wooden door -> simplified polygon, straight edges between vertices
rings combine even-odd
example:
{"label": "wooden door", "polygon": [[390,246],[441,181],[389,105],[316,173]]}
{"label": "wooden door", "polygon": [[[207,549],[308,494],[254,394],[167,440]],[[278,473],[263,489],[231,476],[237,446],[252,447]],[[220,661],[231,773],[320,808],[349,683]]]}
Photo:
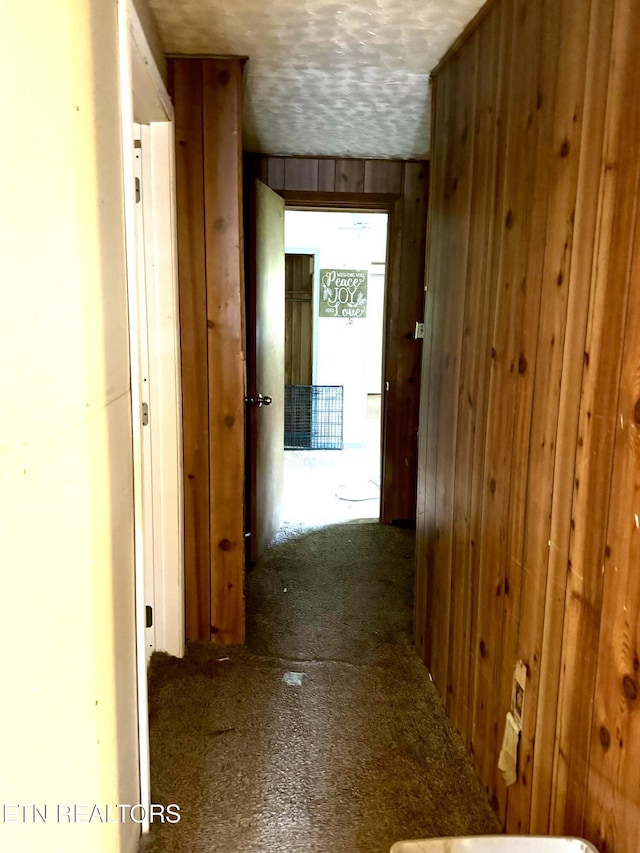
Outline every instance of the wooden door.
{"label": "wooden door", "polygon": [[292,254],[285,255],[285,384],[290,385],[311,385],[313,369],[313,290],[314,254]]}
{"label": "wooden door", "polygon": [[282,198],[257,179],[251,189],[250,222],[247,341],[248,345],[248,483],[249,553],[251,561],[256,561],[264,551],[280,526],[283,489],[284,459],[284,362],[285,306],[284,203]]}

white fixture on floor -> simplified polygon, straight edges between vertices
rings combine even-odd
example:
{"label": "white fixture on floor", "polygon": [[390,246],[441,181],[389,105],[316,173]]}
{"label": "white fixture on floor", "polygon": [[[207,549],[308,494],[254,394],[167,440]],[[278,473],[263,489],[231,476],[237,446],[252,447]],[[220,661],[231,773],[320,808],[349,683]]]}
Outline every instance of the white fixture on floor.
{"label": "white fixture on floor", "polygon": [[575,838],[532,836],[501,836],[452,837],[398,842],[392,846],[391,853],[599,853],[590,842]]}

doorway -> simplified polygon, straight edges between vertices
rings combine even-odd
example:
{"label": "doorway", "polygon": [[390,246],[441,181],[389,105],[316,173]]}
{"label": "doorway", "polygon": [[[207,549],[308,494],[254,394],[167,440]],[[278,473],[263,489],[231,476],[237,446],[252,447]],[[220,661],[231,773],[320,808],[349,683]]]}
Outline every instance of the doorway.
{"label": "doorway", "polygon": [[381,450],[381,415],[385,280],[387,253],[388,214],[383,212],[285,210],[285,382],[286,386],[284,492],[282,520],[286,523],[315,525],[358,519],[380,519]]}

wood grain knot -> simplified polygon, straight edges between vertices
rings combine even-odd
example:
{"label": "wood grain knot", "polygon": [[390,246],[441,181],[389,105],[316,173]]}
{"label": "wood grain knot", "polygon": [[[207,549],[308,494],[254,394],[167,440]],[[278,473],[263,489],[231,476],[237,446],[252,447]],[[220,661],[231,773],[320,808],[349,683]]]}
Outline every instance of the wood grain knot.
{"label": "wood grain knot", "polygon": [[188,479],[190,480],[194,480],[195,479],[195,475],[193,473],[189,473],[188,475]]}
{"label": "wood grain knot", "polygon": [[568,140],[565,139],[562,144],[560,151],[560,156],[561,158],[565,158],[567,157],[569,153],[570,147]]}
{"label": "wood grain knot", "polygon": [[609,749],[611,741],[610,731],[602,724],[599,731],[600,742],[605,750]]}
{"label": "wood grain knot", "polygon": [[491,478],[490,483],[490,490],[492,494],[495,494],[496,489],[497,485],[495,478]]}
{"label": "wood grain knot", "polygon": [[224,419],[224,424],[229,428],[233,427],[235,423],[235,417],[231,415],[226,415]]}
{"label": "wood grain knot", "polygon": [[208,319],[207,322],[207,328],[214,328],[215,325],[213,321]]}
{"label": "wood grain knot", "polygon": [[511,210],[509,210],[506,216],[505,223],[507,229],[511,229],[513,225],[514,216]]}
{"label": "wood grain knot", "polygon": [[231,550],[232,546],[233,547],[231,542],[227,538],[223,538],[218,544],[218,547],[225,552]]}
{"label": "wood grain knot", "polygon": [[525,373],[527,368],[527,361],[524,355],[522,353],[519,358],[518,365],[518,371],[521,375]]}
{"label": "wood grain knot", "polygon": [[221,217],[218,217],[214,222],[214,227],[216,231],[221,232],[225,230],[226,224],[225,219]]}
{"label": "wood grain knot", "polygon": [[211,625],[210,627],[210,631],[212,635],[215,635],[219,633],[219,629],[215,626]]}
{"label": "wood grain knot", "polygon": [[488,654],[484,640],[481,640],[479,646],[480,653],[482,658],[486,658]]}
{"label": "wood grain knot", "polygon": [[623,686],[624,692],[626,696],[630,701],[634,701],[637,699],[638,691],[638,686],[637,682],[633,679],[631,675],[628,674],[623,677]]}

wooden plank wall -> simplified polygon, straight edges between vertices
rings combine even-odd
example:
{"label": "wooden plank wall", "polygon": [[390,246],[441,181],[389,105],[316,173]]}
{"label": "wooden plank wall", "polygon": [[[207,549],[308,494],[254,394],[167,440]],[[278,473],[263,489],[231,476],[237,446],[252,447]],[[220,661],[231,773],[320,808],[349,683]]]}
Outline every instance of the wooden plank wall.
{"label": "wooden plank wall", "polygon": [[417,440],[420,375],[422,342],[414,339],[415,322],[424,316],[424,263],[429,163],[403,161],[274,157],[251,155],[248,166],[258,178],[280,193],[290,205],[330,209],[337,206],[390,211],[389,252],[385,312],[385,353],[384,378],[390,386],[384,393],[383,418],[383,465],[381,518],[383,522],[415,520],[416,498]]}
{"label": "wooden plank wall", "polygon": [[312,385],[313,339],[313,284],[314,256],[307,254],[286,254],[285,259],[285,384],[304,385]]}
{"label": "wooden plank wall", "polygon": [[[638,213],[640,170],[640,5],[634,0],[497,0],[489,3],[435,72],[431,208],[419,447],[415,640],[507,831],[583,835],[607,853],[636,852],[640,835],[640,572],[640,225]],[[527,665],[527,684],[517,783],[506,788],[497,764],[515,663],[521,658]]]}
{"label": "wooden plank wall", "polygon": [[182,363],[183,428],[184,446],[186,638],[236,644],[244,641],[244,545],[243,502],[245,437],[244,417],[245,375],[242,225],[242,168],[241,133],[243,60],[170,58],[169,75],[175,108],[178,253]]}

